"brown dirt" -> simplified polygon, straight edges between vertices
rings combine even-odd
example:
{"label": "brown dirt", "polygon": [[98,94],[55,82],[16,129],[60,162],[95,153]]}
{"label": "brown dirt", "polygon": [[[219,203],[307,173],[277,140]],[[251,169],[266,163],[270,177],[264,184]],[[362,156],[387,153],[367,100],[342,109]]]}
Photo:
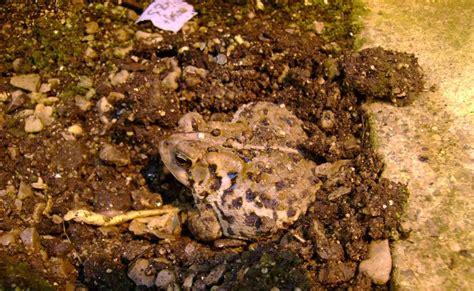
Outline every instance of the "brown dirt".
{"label": "brown dirt", "polygon": [[[8,82],[14,74],[39,73],[43,83],[53,76],[61,80],[60,86],[47,93],[60,99],[55,105],[54,122],[36,135],[24,133],[22,111],[36,107],[28,97],[16,105],[10,100],[0,104],[0,236],[34,226],[40,236],[40,245],[33,248],[25,246],[18,238],[7,246],[0,245],[0,256],[8,258],[0,264],[0,270],[24,270],[17,280],[0,275],[0,288],[44,286],[63,289],[67,286],[86,286],[92,289],[132,289],[134,285],[126,273],[138,259],[147,259],[150,263],[148,273],[155,274],[164,269],[175,271],[177,285],[181,286],[192,278],[192,289],[197,290],[218,286],[222,289],[268,290],[277,286],[280,290],[360,287],[364,289],[377,287],[356,268],[365,257],[371,240],[399,238],[399,220],[407,195],[405,187],[380,178],[384,165],[371,149],[366,119],[360,107],[361,99],[356,94],[367,94],[361,80],[355,80],[354,68],[370,61],[351,56],[351,1],[330,9],[316,5],[310,10],[301,8],[299,3],[283,6],[267,4],[265,11],[255,11],[251,4],[209,2],[194,5],[200,13],[185,33],[170,34],[152,27],[150,23],[134,25],[129,11],[110,5],[93,4],[61,7],[10,5],[2,8],[2,37],[8,41],[1,45],[3,53],[0,75],[0,93],[16,91]],[[148,208],[132,198],[131,192],[153,193],[153,199],[170,203],[190,204],[189,192],[162,168],[156,146],[164,135],[171,131],[183,113],[197,111],[209,118],[227,118],[239,105],[260,100],[286,104],[305,124],[309,139],[301,148],[308,157],[320,163],[347,160],[331,177],[321,177],[325,183],[309,212],[286,231],[279,232],[272,240],[257,242],[238,242],[230,240],[208,243],[196,242],[184,227],[182,236],[168,239],[134,236],[125,225],[101,228],[60,220],[69,209],[85,208],[98,212],[112,212]],[[83,52],[88,45],[86,41],[70,42],[71,48],[63,49],[55,45],[54,23],[69,18],[76,40],[85,37],[84,24],[88,21],[96,21],[100,28],[92,45],[99,54],[93,61],[83,59]],[[123,58],[116,58],[111,50],[122,44],[113,37],[117,28],[160,32],[165,39],[156,45],[147,45],[132,38],[133,50]],[[207,70],[206,77],[184,76],[177,79],[177,89],[166,86],[162,80],[175,69],[173,62],[183,70],[189,65]],[[131,161],[123,167],[101,160],[99,153],[104,144],[113,144]],[[91,78],[96,93],[88,99],[94,106],[83,112],[76,104],[76,96],[85,96],[90,89],[76,85],[81,74]],[[21,183],[28,185],[38,181],[41,176],[48,189],[37,189],[19,205],[18,191]],[[109,81],[110,72],[126,70],[131,74],[125,83],[113,86]],[[370,59],[386,60],[392,68],[399,63],[383,50],[370,52]],[[312,20],[325,21],[329,34],[319,35],[310,29]],[[107,98],[114,108],[102,114],[94,107],[103,96]],[[70,137],[66,129],[72,124],[80,124],[85,134]],[[218,64],[215,57],[226,52],[231,45],[236,48],[228,54],[226,64]],[[329,195],[342,186],[349,188],[350,192],[337,198]],[[233,40],[238,34],[249,44],[237,45]],[[418,70],[405,70],[403,76],[417,76]],[[26,39],[34,39],[30,47],[17,45]],[[40,16],[46,13],[53,19],[46,25]],[[124,98],[110,98],[110,92],[124,93]],[[12,61],[22,57],[22,66],[14,68]],[[395,83],[408,87],[401,78]],[[55,53],[48,57],[48,49]],[[340,17],[331,19],[338,12]]]}

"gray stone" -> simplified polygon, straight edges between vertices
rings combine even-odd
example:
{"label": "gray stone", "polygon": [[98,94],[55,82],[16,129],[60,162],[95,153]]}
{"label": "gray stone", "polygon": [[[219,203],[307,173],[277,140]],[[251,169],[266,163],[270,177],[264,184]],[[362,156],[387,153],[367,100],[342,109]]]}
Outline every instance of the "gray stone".
{"label": "gray stone", "polygon": [[25,124],[24,128],[25,132],[30,133],[34,133],[39,132],[43,130],[44,126],[40,119],[37,117],[33,115],[29,116],[25,119]]}
{"label": "gray stone", "polygon": [[118,148],[114,145],[109,144],[105,144],[102,148],[99,154],[99,158],[104,161],[113,164],[117,166],[124,166],[130,163],[130,159],[129,154],[125,151]]}
{"label": "gray stone", "polygon": [[27,91],[33,92],[37,92],[39,89],[41,84],[41,80],[39,75],[37,74],[27,74],[25,75],[21,75],[13,76],[10,80],[10,84],[18,88],[23,89]]}
{"label": "gray stone", "polygon": [[132,265],[127,274],[128,277],[138,286],[145,286],[149,288],[153,286],[155,282],[155,278],[154,273],[150,274],[147,269],[150,268],[150,263],[148,260],[144,259],[139,259]]}
{"label": "gray stone", "polygon": [[392,260],[390,252],[389,244],[388,240],[383,240],[379,241],[372,241],[369,247],[368,259],[361,262],[359,266],[359,270],[366,275],[371,278],[374,283],[378,285],[384,285],[389,281],[392,267]]}
{"label": "gray stone", "polygon": [[170,285],[174,284],[176,280],[176,276],[174,272],[170,270],[166,269],[164,269],[159,272],[156,277],[155,284],[156,287],[164,289],[168,288]]}

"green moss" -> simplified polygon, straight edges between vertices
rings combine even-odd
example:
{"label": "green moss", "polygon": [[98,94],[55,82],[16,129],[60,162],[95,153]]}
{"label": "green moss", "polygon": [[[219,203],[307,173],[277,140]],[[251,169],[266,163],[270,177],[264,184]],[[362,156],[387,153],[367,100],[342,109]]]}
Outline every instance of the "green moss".
{"label": "green moss", "polygon": [[15,286],[23,290],[27,289],[32,290],[56,290],[49,283],[46,279],[41,276],[38,272],[30,267],[27,263],[21,262],[16,262],[9,258],[6,254],[2,254],[2,258],[0,261],[0,290],[7,290]]}

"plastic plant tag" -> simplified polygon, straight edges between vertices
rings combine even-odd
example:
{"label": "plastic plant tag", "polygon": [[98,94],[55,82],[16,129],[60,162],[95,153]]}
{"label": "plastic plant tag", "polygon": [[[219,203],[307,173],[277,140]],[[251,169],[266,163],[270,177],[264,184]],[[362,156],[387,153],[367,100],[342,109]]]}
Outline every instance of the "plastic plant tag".
{"label": "plastic plant tag", "polygon": [[193,6],[181,0],[156,0],[147,7],[136,22],[138,22],[146,20],[150,20],[157,27],[161,29],[170,31],[177,32],[182,28],[184,24],[192,18],[192,17],[198,13],[194,11]]}

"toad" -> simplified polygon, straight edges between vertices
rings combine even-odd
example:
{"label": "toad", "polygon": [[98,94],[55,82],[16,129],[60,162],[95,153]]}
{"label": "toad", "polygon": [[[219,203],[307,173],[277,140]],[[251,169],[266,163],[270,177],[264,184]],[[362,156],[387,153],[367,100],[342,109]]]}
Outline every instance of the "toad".
{"label": "toad", "polygon": [[184,115],[179,122],[177,131],[166,138],[160,143],[159,150],[163,163],[177,180],[192,190],[197,212],[189,217],[188,225],[193,235],[202,240],[214,240],[222,236],[251,240],[265,238],[291,225],[305,212],[313,201],[320,184],[315,174],[316,163],[304,158],[297,148],[307,137],[300,120],[284,106],[266,102],[256,102],[241,106],[236,112],[230,122],[218,121],[205,121],[201,115],[194,112]]}

